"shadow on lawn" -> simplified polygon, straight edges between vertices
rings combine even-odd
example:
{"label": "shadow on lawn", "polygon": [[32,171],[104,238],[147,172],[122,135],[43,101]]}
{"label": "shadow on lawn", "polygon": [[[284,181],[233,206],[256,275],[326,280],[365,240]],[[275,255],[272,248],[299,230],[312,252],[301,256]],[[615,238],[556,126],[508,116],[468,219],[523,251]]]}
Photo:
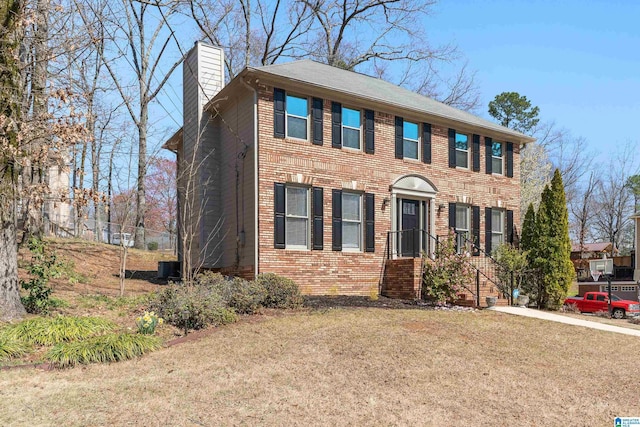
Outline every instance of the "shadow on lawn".
{"label": "shadow on lawn", "polygon": [[[146,281],[152,284],[159,285],[168,285],[168,279],[162,279],[157,277],[158,272],[155,270],[125,270],[125,279],[132,279]],[[113,274],[114,277],[119,277],[119,274]]]}

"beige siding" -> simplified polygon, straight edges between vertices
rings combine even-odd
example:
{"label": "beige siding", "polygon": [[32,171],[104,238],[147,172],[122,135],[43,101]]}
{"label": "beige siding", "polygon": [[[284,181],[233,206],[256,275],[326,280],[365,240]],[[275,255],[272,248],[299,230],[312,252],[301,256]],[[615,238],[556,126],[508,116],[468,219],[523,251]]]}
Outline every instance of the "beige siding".
{"label": "beige siding", "polygon": [[188,213],[181,230],[191,243],[191,249],[182,248],[182,256],[191,256],[191,267],[200,267],[203,252],[211,250],[208,245],[210,235],[205,226],[203,219],[206,215],[220,215],[219,208],[220,204],[216,197],[219,192],[210,192],[207,187],[219,182],[219,168],[214,156],[203,161],[218,138],[218,131],[209,118],[208,112],[203,115],[203,106],[222,89],[223,81],[223,68],[224,56],[221,49],[198,43],[189,53],[183,64],[183,142],[180,156],[181,160],[179,172],[180,204],[183,211]]}
{"label": "beige siding", "polygon": [[[225,110],[223,105],[213,120],[214,126],[218,133],[217,139],[210,147],[213,151],[214,160],[207,163],[218,168],[218,181],[212,184],[207,192],[211,204],[204,222],[205,234],[210,235],[217,229],[216,238],[210,242],[211,249],[207,252],[205,266],[211,268],[227,268],[235,266],[249,266],[254,264],[254,206],[253,93],[242,87],[228,104],[234,106]],[[212,199],[214,194],[219,198],[215,203]]]}

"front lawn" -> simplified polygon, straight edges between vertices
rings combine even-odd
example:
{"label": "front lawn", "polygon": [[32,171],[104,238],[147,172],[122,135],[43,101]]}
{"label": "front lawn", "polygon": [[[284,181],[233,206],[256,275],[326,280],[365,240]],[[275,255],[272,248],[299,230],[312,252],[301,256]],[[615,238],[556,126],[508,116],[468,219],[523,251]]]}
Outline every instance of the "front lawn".
{"label": "front lawn", "polygon": [[29,369],[5,371],[0,375],[0,415],[4,425],[392,425],[528,425],[547,426],[570,425],[610,425],[614,417],[640,415],[640,401],[637,396],[637,356],[640,352],[640,342],[637,338],[486,311],[469,312],[367,308],[324,308],[291,312],[270,311],[241,322],[206,331],[199,339],[154,352],[140,359],[107,365],[94,365],[68,370],[45,371]]}

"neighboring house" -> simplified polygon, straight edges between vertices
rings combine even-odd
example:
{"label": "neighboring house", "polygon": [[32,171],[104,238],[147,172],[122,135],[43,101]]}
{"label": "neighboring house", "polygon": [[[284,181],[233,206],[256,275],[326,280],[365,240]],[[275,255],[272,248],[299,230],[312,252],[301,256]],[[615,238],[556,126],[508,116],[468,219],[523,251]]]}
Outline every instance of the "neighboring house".
{"label": "neighboring house", "polygon": [[67,201],[62,201],[61,193],[68,196],[70,184],[70,174],[67,168],[57,164],[48,167],[46,174],[46,181],[51,195],[44,203],[43,209],[44,213],[45,233],[60,236],[67,237],[74,236],[74,216],[72,204]]}
{"label": "neighboring house", "polygon": [[610,258],[618,254],[619,252],[613,245],[611,242],[599,242],[595,243],[585,243],[581,248],[579,243],[572,243],[571,259],[592,259],[601,258],[605,255]]}
{"label": "neighboring house", "polygon": [[[183,64],[184,127],[165,143],[165,147],[177,153],[181,242],[179,252],[181,258],[190,257],[191,265],[249,277],[270,271],[294,279],[307,294],[377,295],[380,284],[383,295],[419,296],[421,259],[413,256],[434,251],[437,237],[455,229],[462,244],[465,237],[476,242],[487,252],[502,242],[511,242],[516,234],[515,225],[520,223],[520,149],[532,138],[379,79],[308,60],[245,69],[227,84],[223,86],[223,50],[197,42]],[[498,293],[495,288],[487,288],[484,293]],[[182,242],[191,242],[188,252]]]}

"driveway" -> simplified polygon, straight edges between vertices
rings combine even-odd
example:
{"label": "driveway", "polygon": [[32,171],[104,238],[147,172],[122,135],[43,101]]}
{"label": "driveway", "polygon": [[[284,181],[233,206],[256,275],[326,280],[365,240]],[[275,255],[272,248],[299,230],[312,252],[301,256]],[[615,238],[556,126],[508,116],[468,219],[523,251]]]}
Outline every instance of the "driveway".
{"label": "driveway", "polygon": [[640,330],[627,328],[605,324],[597,322],[573,318],[535,309],[521,307],[507,306],[497,306],[488,309],[508,314],[534,318],[579,326],[606,331],[636,336],[640,336]]}

